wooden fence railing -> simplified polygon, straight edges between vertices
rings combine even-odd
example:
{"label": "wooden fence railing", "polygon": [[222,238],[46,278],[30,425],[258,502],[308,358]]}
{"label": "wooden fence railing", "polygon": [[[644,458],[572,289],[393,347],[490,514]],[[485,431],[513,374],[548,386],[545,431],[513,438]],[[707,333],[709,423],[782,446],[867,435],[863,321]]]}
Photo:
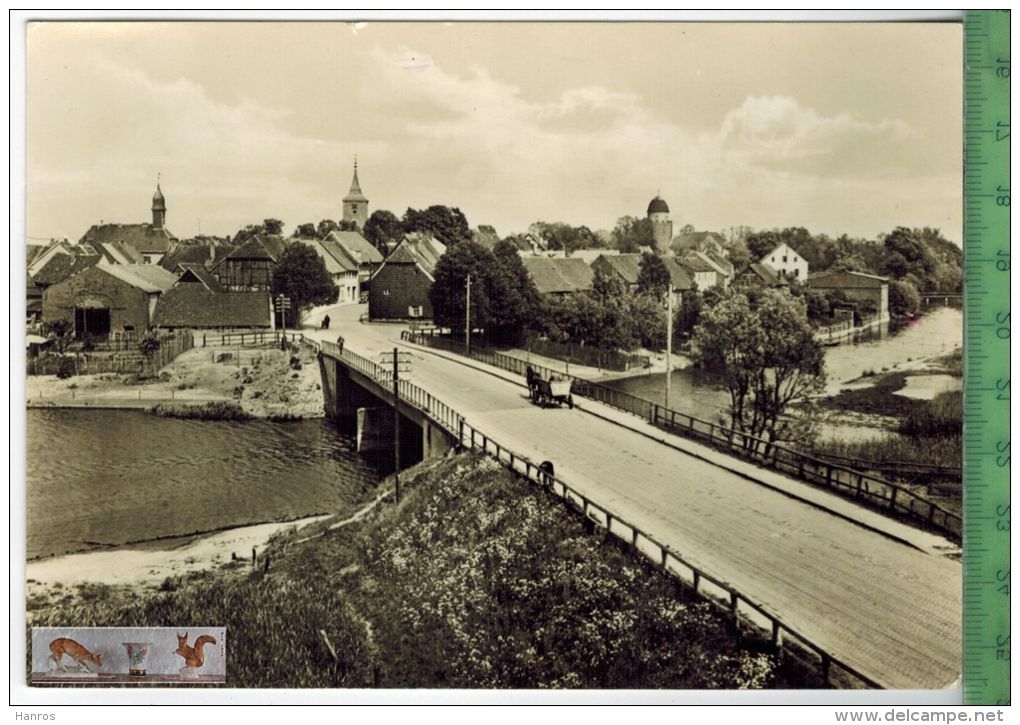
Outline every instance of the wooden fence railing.
{"label": "wooden fence railing", "polygon": [[[814,656],[809,663],[817,667],[827,683],[838,673],[845,679],[868,688],[880,688],[880,684],[857,669],[823,649],[763,605],[742,593],[733,585],[711,574],[627,519],[620,516],[524,456],[502,445],[471,425],[451,407],[404,378],[399,383],[402,402],[420,410],[455,437],[463,448],[480,451],[494,458],[514,473],[542,486],[552,494],[562,499],[587,519],[628,544],[633,554],[645,556],[666,573],[726,615],[737,630],[754,628],[766,635],[774,648],[798,656],[805,652]],[[321,342],[321,353],[335,357],[353,369],[377,380],[385,380],[389,372],[382,366],[334,343]]]}
{"label": "wooden fence railing", "polygon": [[[572,380],[571,391],[573,395],[585,397],[637,416],[658,427],[686,438],[707,444],[743,459],[786,473],[892,515],[902,517],[943,532],[958,540],[962,537],[962,517],[902,486],[851,467],[838,464],[674,410],[640,397],[532,363],[532,368],[547,377],[554,373]],[[463,343],[443,337],[426,335],[412,331],[404,331],[401,336],[403,340],[454,352],[524,377],[529,363],[518,358],[487,350],[466,349]]]}

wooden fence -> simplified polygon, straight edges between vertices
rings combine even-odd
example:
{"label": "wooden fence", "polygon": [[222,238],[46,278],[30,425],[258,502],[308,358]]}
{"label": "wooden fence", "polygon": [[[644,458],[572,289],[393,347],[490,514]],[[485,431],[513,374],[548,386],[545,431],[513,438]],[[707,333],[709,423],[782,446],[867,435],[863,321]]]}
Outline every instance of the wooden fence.
{"label": "wooden fence", "polygon": [[[892,515],[902,517],[935,529],[958,540],[962,537],[962,517],[904,487],[848,466],[841,465],[671,409],[646,399],[532,363],[532,368],[546,377],[555,374],[572,380],[571,393],[637,416],[658,427],[686,438],[710,445],[727,453],[796,477]],[[469,353],[460,341],[405,330],[401,336],[403,340],[458,353],[524,377],[529,363],[518,358],[487,350],[471,349]]]}
{"label": "wooden fence", "polygon": [[[565,502],[588,520],[624,542],[635,555],[641,555],[724,614],[739,633],[753,629],[764,634],[776,650],[801,658],[806,654],[812,657],[806,663],[816,666],[827,683],[836,678],[870,688],[882,687],[878,682],[821,648],[766,607],[740,592],[736,587],[704,570],[630,521],[612,512],[609,508],[577,490],[538,464],[502,445],[467,423],[463,415],[406,379],[399,380],[401,402],[418,409],[456,438],[465,450],[477,450],[494,458],[511,471],[542,487]],[[384,381],[392,374],[384,367],[333,343],[321,342],[321,353],[338,359],[351,368],[376,380]]]}
{"label": "wooden fence", "polygon": [[83,375],[109,373],[136,374],[142,377],[151,377],[181,354],[194,347],[194,339],[189,331],[171,333],[160,338],[160,345],[158,349],[147,355],[141,352],[137,341],[133,343],[133,347],[120,352],[103,352],[99,351],[45,354],[27,361],[26,371],[28,375],[52,375],[58,373],[64,360],[73,359],[74,375]]}

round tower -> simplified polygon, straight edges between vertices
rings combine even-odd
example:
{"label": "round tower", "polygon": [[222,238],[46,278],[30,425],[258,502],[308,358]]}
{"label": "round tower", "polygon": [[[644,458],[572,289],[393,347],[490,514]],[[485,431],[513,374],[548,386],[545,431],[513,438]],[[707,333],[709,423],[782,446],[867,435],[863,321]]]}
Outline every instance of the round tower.
{"label": "round tower", "polygon": [[669,215],[670,211],[666,202],[657,194],[650,202],[647,209],[647,217],[651,222],[654,242],[657,253],[662,255],[669,254],[673,233],[673,226]]}

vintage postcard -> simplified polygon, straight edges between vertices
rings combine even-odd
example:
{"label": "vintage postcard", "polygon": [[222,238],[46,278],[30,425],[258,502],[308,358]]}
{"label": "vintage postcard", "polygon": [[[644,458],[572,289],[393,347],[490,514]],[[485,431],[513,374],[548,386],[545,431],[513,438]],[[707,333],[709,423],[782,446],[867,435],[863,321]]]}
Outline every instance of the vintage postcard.
{"label": "vintage postcard", "polygon": [[962,671],[963,27],[959,22],[41,22],[26,24],[26,206],[24,252],[27,438],[24,547],[27,660],[20,679],[37,695],[100,677],[179,692],[197,683],[244,692],[268,688],[634,691],[634,702],[660,691],[875,689],[945,691],[959,686]]}

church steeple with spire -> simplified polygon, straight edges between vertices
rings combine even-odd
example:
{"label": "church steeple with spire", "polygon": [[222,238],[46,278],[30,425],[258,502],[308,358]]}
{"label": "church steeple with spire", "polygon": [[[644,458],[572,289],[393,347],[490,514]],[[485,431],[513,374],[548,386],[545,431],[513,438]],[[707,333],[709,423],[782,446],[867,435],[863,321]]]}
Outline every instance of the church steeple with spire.
{"label": "church steeple with spire", "polygon": [[363,228],[364,224],[368,217],[368,199],[364,195],[361,189],[358,174],[358,168],[357,157],[355,157],[353,178],[349,192],[343,199],[343,220],[346,222],[351,222],[359,228]]}
{"label": "church steeple with spire", "polygon": [[157,188],[152,200],[152,227],[157,230],[163,230],[166,216],[166,206],[165,199],[161,190],[159,180],[159,175],[157,175]]}

